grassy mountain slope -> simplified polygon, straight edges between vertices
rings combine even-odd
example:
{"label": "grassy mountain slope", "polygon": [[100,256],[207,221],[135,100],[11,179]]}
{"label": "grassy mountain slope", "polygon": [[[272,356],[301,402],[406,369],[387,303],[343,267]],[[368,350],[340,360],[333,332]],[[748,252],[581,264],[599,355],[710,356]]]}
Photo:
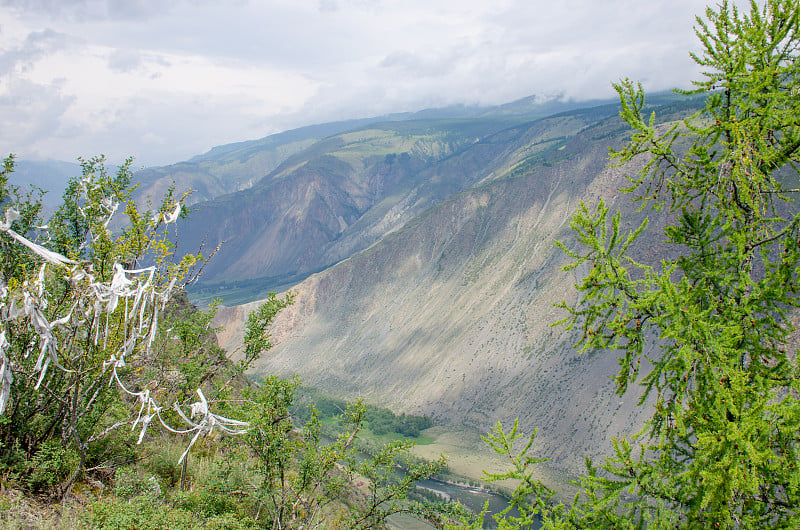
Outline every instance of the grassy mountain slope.
{"label": "grassy mountain slope", "polygon": [[[201,213],[180,227],[182,248],[188,250],[205,241],[211,248],[224,241],[221,250],[207,268],[201,288],[217,293],[232,284],[265,290],[306,277],[371,246],[433,206],[462,191],[511,173],[515,175],[550,152],[555,160],[561,156],[557,152],[571,136],[597,120],[597,110],[526,122],[519,117],[386,122],[329,137],[290,157],[251,189],[197,205]],[[607,116],[614,112],[612,106],[602,110]]]}
{"label": "grassy mountain slope", "polygon": [[[307,148],[322,139],[348,131],[362,128],[374,123],[429,119],[475,118],[483,114],[488,118],[497,114],[494,107],[467,107],[456,106],[440,109],[429,109],[414,113],[400,113],[379,117],[355,119],[312,125],[274,134],[260,139],[221,145],[189,160],[166,166],[141,169],[135,176],[139,184],[137,198],[144,203],[148,200],[155,202],[162,197],[169,187],[174,185],[179,193],[192,190],[188,204],[212,200],[217,197],[249,188],[281,164],[286,158]],[[516,108],[501,114],[517,116],[533,112],[543,115],[550,113],[551,105],[546,106],[530,101],[522,108]],[[576,103],[561,103],[559,108],[567,109],[575,107]]]}
{"label": "grassy mountain slope", "polygon": [[192,190],[188,204],[211,200],[216,197],[248,188],[274,169],[290,156],[312,145],[320,139],[361,125],[370,120],[351,120],[305,127],[269,136],[261,139],[218,146],[203,154],[186,161],[167,166],[144,169],[137,172],[135,177],[139,184],[137,192],[138,199],[156,201],[163,196],[169,187],[174,185],[179,193]]}
{"label": "grassy mountain slope", "polygon": [[[621,144],[628,133],[617,118],[598,121],[575,134],[570,121],[582,119],[575,113],[508,129],[475,143],[431,167],[413,197],[448,197],[441,202],[421,200],[428,208],[372,246],[297,285],[297,303],[279,316],[274,333],[276,347],[258,367],[260,373],[301,374],[308,384],[333,393],[365,397],[368,401],[402,411],[425,414],[453,427],[466,426],[485,432],[497,421],[519,418],[524,429],[540,428],[537,442],[540,453],[553,459],[554,465],[580,471],[584,455],[600,456],[610,445],[610,438],[639,429],[647,412],[635,406],[637,395],[615,396],[610,379],[618,364],[612,351],[578,355],[571,347],[575,337],[551,324],[563,316],[551,303],[575,298],[571,288],[581,270],[567,275],[559,269],[566,261],[554,240],[570,243],[569,219],[581,199],[595,205],[600,197],[626,211],[625,219],[636,219],[632,204],[616,192],[635,167],[606,168],[607,146]],[[219,322],[238,322],[248,307],[223,309]],[[659,242],[645,236],[638,252],[658,255]],[[229,345],[237,342],[235,328],[220,339]],[[464,170],[446,171],[449,163]]]}

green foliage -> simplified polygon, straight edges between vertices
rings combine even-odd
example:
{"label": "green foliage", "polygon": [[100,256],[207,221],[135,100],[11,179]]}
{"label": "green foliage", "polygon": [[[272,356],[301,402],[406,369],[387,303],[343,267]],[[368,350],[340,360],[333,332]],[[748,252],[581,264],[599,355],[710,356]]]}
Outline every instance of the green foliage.
{"label": "green foliage", "polygon": [[239,362],[244,369],[250,366],[257,357],[272,347],[271,337],[268,331],[270,325],[279,311],[293,303],[294,295],[291,291],[282,298],[278,298],[274,292],[270,292],[267,297],[258,308],[248,315],[245,328],[244,341],[245,347],[243,360]]}
{"label": "green foliage", "polygon": [[134,465],[117,468],[114,478],[114,494],[125,499],[132,499],[136,497],[149,496],[154,499],[161,496],[163,491],[158,481],[154,475],[139,472]]}
{"label": "green foliage", "polygon": [[[12,223],[18,233],[26,234],[35,229],[41,219],[42,209],[42,190],[33,187],[26,193],[18,186],[9,181],[14,170],[14,156],[10,155],[4,161],[0,170],[0,205],[3,209],[11,207],[18,211],[21,216]],[[20,281],[34,270],[35,263],[27,257],[27,253],[25,249],[4,235],[0,235],[0,254],[6,259],[0,260],[0,273],[5,278],[13,278]]]}
{"label": "green foliage", "polygon": [[128,501],[124,501],[111,498],[99,500],[93,503],[83,515],[85,524],[92,528],[107,530],[160,530],[165,528],[176,529],[189,529],[212,528],[193,513],[186,510],[173,508],[168,505],[153,502],[149,497],[137,497]]}
{"label": "green foliage", "polygon": [[[578,244],[576,251],[561,245],[574,261],[567,269],[584,266],[590,271],[577,287],[581,295],[576,306],[562,305],[570,313],[565,323],[581,331],[581,350],[612,349],[620,351],[617,389],[620,394],[637,382],[644,390],[640,404],[655,403],[653,415],[635,447],[627,440],[615,440],[614,455],[598,470],[589,462],[587,476],[582,480],[583,494],[570,508],[541,504],[549,497],[523,480],[522,494],[536,497],[517,504],[544,515],[546,527],[691,528],[796,528],[800,522],[800,473],[797,466],[800,453],[800,386],[797,353],[792,346],[793,318],[800,306],[800,215],[789,197],[797,197],[800,136],[797,57],[800,44],[800,11],[796,1],[768,0],[762,9],[754,1],[746,15],[726,1],[697,20],[696,30],[704,52],[693,56],[706,75],[688,94],[707,93],[704,111],[669,127],[657,125],[655,115],[643,118],[644,96],[640,87],[627,80],[615,85],[622,104],[621,116],[634,130],[629,144],[611,155],[619,165],[644,156],[646,166],[630,179],[630,189],[643,208],[667,209],[672,216],[664,231],[667,258],[658,263],[638,263],[629,250],[647,227],[647,221],[631,232],[622,232],[620,213],[612,215],[602,202],[594,209],[583,204],[571,222]],[[500,430],[491,441],[501,453],[509,454],[506,437]],[[514,467],[519,478],[524,478],[525,460]]]}
{"label": "green foliage", "polygon": [[[530,527],[536,523],[536,514],[541,511],[551,500],[553,492],[539,482],[532,478],[532,466],[547,459],[534,459],[528,455],[535,439],[536,430],[532,433],[523,449],[514,455],[514,443],[522,437],[518,432],[518,424],[516,420],[511,430],[507,434],[500,423],[483,439],[497,453],[508,457],[512,466],[510,470],[504,473],[486,474],[486,480],[493,481],[512,479],[521,481],[511,498],[507,508],[493,517],[503,527],[509,528]],[[518,511],[519,515],[511,515],[513,508]],[[529,498],[535,499],[533,505],[528,502]]]}
{"label": "green foliage", "polygon": [[[201,311],[189,302],[186,292],[181,290],[175,293],[167,304],[159,321],[159,330],[153,345],[154,354],[151,361],[139,368],[138,378],[144,380],[155,380],[159,382],[159,390],[165,398],[180,402],[193,399],[196,389],[201,388],[213,399],[219,399],[223,390],[231,380],[242,374],[242,369],[229,361],[224,352],[217,344],[214,334],[217,330],[211,324],[216,314],[218,303],[213,303],[206,311]],[[214,383],[220,388],[213,388]]]}
{"label": "green foliage", "polygon": [[363,501],[351,512],[347,521],[347,528],[362,529],[371,529],[383,524],[388,516],[398,513],[408,513],[442,525],[448,512],[448,507],[426,501],[409,502],[406,499],[415,482],[423,478],[427,478],[441,470],[446,463],[443,457],[438,461],[418,464],[407,469],[401,476],[397,476],[396,461],[414,445],[407,441],[396,441],[386,445],[370,459],[364,460],[354,468],[358,475],[367,479],[366,485],[368,492]]}
{"label": "green foliage", "polygon": [[177,503],[179,507],[193,513],[206,517],[228,514],[236,511],[239,500],[228,492],[223,492],[207,488],[203,488],[196,491],[188,492],[183,492],[178,495]]}
{"label": "green foliage", "polygon": [[[95,471],[99,479],[114,480],[116,495],[97,500],[83,516],[87,525],[99,528],[297,528],[312,525],[359,527],[379,525],[391,512],[432,510],[404,500],[412,481],[441,467],[438,463],[410,466],[408,476],[394,478],[377,469],[394,470],[395,458],[406,454],[407,444],[394,444],[372,457],[359,454],[354,443],[365,419],[361,403],[345,408],[340,433],[329,443],[323,439],[318,417],[313,411],[300,432],[295,428],[290,412],[299,381],[269,377],[259,385],[250,385],[243,374],[261,354],[271,348],[269,328],[278,312],[293,302],[292,293],[280,298],[273,293],[247,319],[243,360],[231,363],[213,339],[214,304],[208,312],[198,311],[178,287],[191,278],[193,266],[203,259],[190,255],[175,263],[167,227],[182,210],[169,194],[157,212],[140,212],[130,198],[130,161],[113,176],[107,173],[101,157],[82,162],[83,176],[73,179],[64,194],[64,203],[43,228],[38,193],[25,195],[7,181],[14,162],[10,156],[0,174],[0,203],[9,209],[0,226],[0,324],[0,476],[31,492],[52,492],[57,499],[66,495],[84,471]],[[358,509],[360,495],[353,486],[356,470],[377,481],[369,489],[378,501]],[[146,428],[153,421],[172,433],[148,442]],[[108,227],[121,204],[126,218],[115,231]],[[408,417],[399,423],[408,433],[419,427],[420,422]],[[208,436],[216,428],[239,437],[217,440]],[[189,467],[189,460],[207,467],[205,473]],[[211,412],[211,405],[231,418]],[[135,449],[144,440],[147,450]],[[202,433],[208,437],[195,446]]]}
{"label": "green foliage", "polygon": [[[0,197],[4,220],[0,234],[0,333],[0,378],[1,388],[0,411],[7,420],[0,424],[0,469],[14,472],[21,484],[37,488],[48,487],[64,495],[85,468],[101,465],[103,459],[114,458],[115,446],[127,452],[127,440],[113,433],[116,427],[133,423],[130,410],[122,401],[116,387],[109,385],[110,362],[122,369],[120,359],[126,356],[131,364],[140,366],[143,358],[136,355],[148,351],[158,314],[156,291],[165,297],[172,286],[186,279],[197,259],[191,255],[176,263],[171,262],[172,247],[163,221],[167,213],[175,208],[175,199],[169,193],[157,212],[140,212],[131,199],[131,161],[125,162],[114,176],[107,173],[102,156],[82,161],[82,175],[72,179],[63,197],[63,204],[47,222],[42,219],[41,194],[36,190],[24,195],[9,179],[13,169],[13,156],[9,156],[0,172]],[[48,474],[43,480],[36,476],[41,465],[31,465],[21,472],[20,457],[33,463],[56,450],[54,443],[76,458],[63,459],[71,473]],[[114,232],[109,227],[118,209],[124,208],[124,227]],[[137,269],[149,261],[153,265],[146,284]],[[134,389],[143,382],[130,372],[122,375]],[[143,285],[134,300],[130,285]],[[106,443],[112,433],[117,437],[116,444]]]}
{"label": "green foliage", "polygon": [[179,483],[182,473],[182,467],[179,461],[181,453],[180,447],[170,444],[165,446],[160,450],[149,456],[144,463],[144,468],[165,488],[173,488]]}
{"label": "green foliage", "polygon": [[298,398],[292,412],[295,416],[304,422],[310,420],[313,410],[319,415],[319,419],[323,421],[335,418],[339,416],[346,410],[348,403],[346,400],[327,395],[312,388],[302,387],[298,391]]}
{"label": "green foliage", "polygon": [[[403,413],[398,416],[388,409],[367,404],[365,406],[364,419],[366,428],[375,435],[380,436],[392,433],[407,437],[416,438],[420,435],[420,431],[433,427],[433,422],[429,417],[413,415]],[[324,422],[341,415],[349,405],[347,401],[330,396],[311,388],[301,388],[299,392],[299,397],[295,406],[291,408],[292,414],[303,421],[309,421],[313,407],[319,415],[320,420]]]}
{"label": "green foliage", "polygon": [[39,447],[39,449],[30,460],[30,469],[25,480],[32,491],[49,491],[67,478],[76,465],[78,460],[77,454],[64,448],[58,440],[50,440]]}
{"label": "green foliage", "polygon": [[[432,475],[443,467],[444,461],[411,464],[404,473],[397,474],[397,463],[406,456],[411,445],[408,441],[388,443],[373,455],[361,452],[356,441],[364,423],[365,407],[361,402],[348,405],[342,410],[335,406],[340,424],[331,440],[325,441],[318,411],[312,406],[300,432],[293,431],[291,414],[299,381],[268,377],[259,386],[243,390],[245,414],[252,427],[243,438],[255,460],[250,467],[261,478],[253,495],[258,499],[258,520],[268,520],[278,527],[290,527],[319,523],[337,504],[346,503],[352,508],[335,519],[339,522],[328,521],[328,525],[344,528],[371,528],[381,524],[391,514],[405,512],[428,518],[436,511],[430,504],[407,501],[408,490],[416,480]],[[354,485],[360,481],[367,489],[368,493],[359,492]]]}

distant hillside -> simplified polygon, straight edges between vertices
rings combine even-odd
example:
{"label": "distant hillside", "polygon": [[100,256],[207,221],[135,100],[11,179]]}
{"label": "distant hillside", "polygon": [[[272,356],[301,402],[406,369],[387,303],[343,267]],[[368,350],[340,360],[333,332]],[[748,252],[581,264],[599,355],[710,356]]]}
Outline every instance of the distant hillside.
{"label": "distant hillside", "polygon": [[[200,283],[191,288],[195,301],[221,296],[228,305],[258,298],[270,290],[288,287],[374,244],[427,209],[453,195],[511,170],[521,175],[545,153],[563,146],[563,142],[594,122],[617,114],[615,102],[591,106],[586,102],[540,101],[528,98],[495,107],[453,107],[307,127],[257,140],[217,147],[186,162],[136,173],[142,195],[160,196],[174,181],[178,191],[194,188],[191,202],[198,212],[180,225],[179,252],[195,252],[203,245],[206,254],[220,245],[220,250],[206,269]],[[531,151],[512,153],[512,144],[527,133]],[[676,103],[677,95],[662,94],[652,97],[652,105]]]}
{"label": "distant hillside", "polygon": [[329,137],[290,157],[265,178],[248,190],[199,204],[198,222],[192,219],[180,226],[182,250],[190,251],[204,241],[211,247],[224,242],[219,253],[206,269],[204,283],[258,280],[272,287],[320,270],[369,246],[400,227],[424,209],[471,184],[477,167],[485,167],[486,160],[505,148],[504,143],[489,143],[470,151],[470,157],[459,156],[465,149],[506,124],[493,120],[389,122]]}
{"label": "distant hillside", "polygon": [[[540,428],[537,439],[539,454],[550,457],[555,465],[579,472],[585,455],[601,456],[608,450],[612,437],[637,431],[648,412],[635,406],[637,395],[615,396],[610,379],[618,367],[614,353],[597,351],[579,356],[571,347],[576,336],[552,324],[564,315],[551,304],[575,298],[572,286],[582,272],[565,273],[559,269],[567,262],[554,240],[573,245],[568,222],[580,200],[595,205],[600,197],[625,212],[625,220],[641,219],[628,199],[617,192],[636,167],[606,168],[607,146],[622,146],[629,131],[603,107],[567,113],[493,133],[434,163],[410,195],[424,200],[419,210],[407,209],[410,218],[362,251],[296,285],[297,303],[279,316],[274,331],[275,348],[258,364],[257,373],[300,374],[309,385],[347,397],[364,396],[367,401],[399,411],[428,415],[453,428],[465,426],[485,432],[498,421],[520,420],[522,429]],[[220,341],[232,348],[241,338],[236,326],[253,305],[222,309],[218,322],[228,326]],[[638,248],[639,254],[659,257],[660,239],[645,235]],[[687,111],[686,103],[658,109],[669,120]]]}
{"label": "distant hillside", "polygon": [[46,192],[43,199],[45,205],[50,211],[61,203],[62,195],[70,178],[81,175],[81,166],[77,163],[48,160],[44,161],[24,160],[16,160],[15,169],[10,180],[17,185],[28,187],[32,185],[38,187]]}
{"label": "distant hillside", "polygon": [[135,177],[139,185],[137,195],[140,201],[157,202],[173,184],[178,193],[193,191],[187,200],[188,204],[211,200],[219,196],[249,188],[274,169],[290,156],[307,148],[320,139],[374,120],[350,120],[306,127],[269,136],[261,139],[241,142],[216,147],[187,161],[167,166],[144,169],[137,172]]}
{"label": "distant hillside", "polygon": [[433,206],[462,191],[510,173],[523,174],[528,166],[547,157],[557,160],[567,140],[589,125],[616,112],[612,105],[526,122],[518,117],[387,122],[329,137],[289,157],[266,177],[247,190],[196,205],[200,213],[179,226],[181,251],[190,252],[204,242],[209,249],[222,244],[221,250],[207,267],[201,284],[192,292],[226,296],[228,289],[252,291],[272,289],[295,282],[366,249]]}
{"label": "distant hillside", "polygon": [[[171,165],[144,169],[135,173],[138,184],[137,198],[144,203],[148,200],[154,202],[161,198],[170,186],[174,185],[178,193],[193,190],[187,202],[191,204],[212,200],[217,197],[249,188],[276,168],[288,157],[303,150],[322,139],[345,132],[362,128],[374,123],[427,119],[473,118],[483,115],[488,116],[495,114],[495,107],[474,107],[455,106],[439,109],[428,109],[414,113],[400,113],[377,117],[347,120],[307,126],[275,134],[259,139],[217,146],[205,153]],[[528,113],[541,106],[530,101],[524,110]],[[558,108],[572,108],[576,104],[564,103]],[[518,115],[524,112],[507,112],[502,113]]]}

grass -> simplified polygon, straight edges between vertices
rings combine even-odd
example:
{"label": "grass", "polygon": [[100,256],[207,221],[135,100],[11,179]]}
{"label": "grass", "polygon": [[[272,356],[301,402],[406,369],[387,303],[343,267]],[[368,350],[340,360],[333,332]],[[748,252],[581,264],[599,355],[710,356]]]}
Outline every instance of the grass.
{"label": "grass", "polygon": [[[423,432],[425,435],[434,439],[432,443],[425,445],[418,445],[411,450],[414,456],[428,460],[433,460],[444,454],[447,458],[448,470],[446,478],[458,482],[485,483],[484,471],[491,472],[502,472],[510,467],[507,457],[502,457],[493,452],[476,431],[456,431],[443,427],[434,427]],[[571,482],[578,477],[564,471],[549,467],[545,462],[536,466],[535,477],[551,489],[556,491],[555,502],[571,502],[578,489]],[[491,484],[491,490],[508,493],[516,487],[516,481],[502,481]]]}
{"label": "grass", "polygon": [[[416,445],[428,445],[436,442],[436,438],[428,435],[423,432],[418,437],[407,436],[394,432],[378,435],[372,432],[366,424],[359,433],[358,439],[369,446],[382,445],[398,440],[405,441],[412,441]],[[330,435],[334,435],[341,429],[341,424],[337,417],[329,417],[320,419],[324,431]]]}
{"label": "grass", "polygon": [[405,436],[398,433],[388,433],[381,435],[376,435],[366,427],[361,433],[360,439],[381,444],[389,443],[397,440],[412,441],[417,445],[428,445],[435,442],[435,438],[424,434],[421,434],[416,437]]}
{"label": "grass", "polygon": [[56,505],[40,502],[35,497],[25,496],[20,490],[3,488],[0,492],[0,527],[9,530],[64,530],[80,527],[78,511],[71,506]]}

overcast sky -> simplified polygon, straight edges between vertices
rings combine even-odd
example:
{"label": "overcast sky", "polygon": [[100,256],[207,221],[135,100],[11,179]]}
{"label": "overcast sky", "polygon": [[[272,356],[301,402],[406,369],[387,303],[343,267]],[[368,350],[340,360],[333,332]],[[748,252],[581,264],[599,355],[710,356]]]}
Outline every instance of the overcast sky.
{"label": "overcast sky", "polygon": [[21,158],[68,160],[103,153],[116,163],[129,154],[135,156],[137,167],[178,162],[221,144],[255,138],[312,123],[458,104],[499,104],[530,95],[583,99],[611,96],[610,82],[625,76],[642,81],[648,91],[687,86],[698,72],[687,52],[698,47],[692,29],[695,15],[703,13],[705,1],[695,0],[57,0],[0,0],[0,154],[15,153]]}

